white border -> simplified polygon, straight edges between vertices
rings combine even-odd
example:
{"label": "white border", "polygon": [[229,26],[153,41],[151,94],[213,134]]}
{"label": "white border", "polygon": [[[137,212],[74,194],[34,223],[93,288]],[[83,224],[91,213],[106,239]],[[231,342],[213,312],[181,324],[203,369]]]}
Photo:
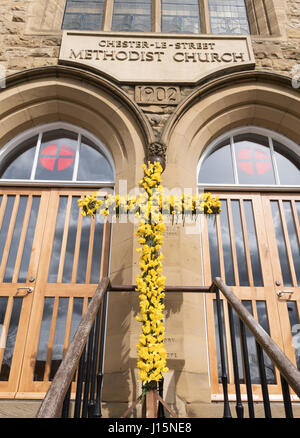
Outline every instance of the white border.
{"label": "white border", "polygon": [[[26,185],[30,184],[39,185],[53,185],[68,186],[73,185],[77,187],[81,185],[92,185],[114,187],[114,183],[116,175],[115,172],[115,167],[113,158],[110,152],[98,138],[87,130],[69,123],[63,122],[52,122],[54,123],[45,124],[29,129],[18,135],[6,144],[0,151],[0,162],[6,158],[6,156],[16,149],[24,141],[38,134],[37,149],[32,168],[31,176],[30,178],[34,177],[36,165],[37,165],[38,151],[41,142],[42,134],[48,131],[56,129],[65,129],[78,134],[78,140],[73,177],[73,179],[64,181],[60,180],[37,180],[31,179],[24,180],[0,179],[0,185],[15,185],[16,182],[19,185]],[[108,160],[113,170],[114,181],[105,182],[99,181],[74,181],[74,179],[77,175],[79,159],[79,141],[83,135],[94,142],[98,149]]]}

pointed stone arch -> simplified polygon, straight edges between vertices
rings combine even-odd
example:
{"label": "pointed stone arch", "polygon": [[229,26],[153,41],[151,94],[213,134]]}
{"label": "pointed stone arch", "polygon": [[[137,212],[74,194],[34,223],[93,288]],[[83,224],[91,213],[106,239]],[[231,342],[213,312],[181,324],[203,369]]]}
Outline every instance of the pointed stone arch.
{"label": "pointed stone arch", "polygon": [[0,92],[0,118],[1,122],[0,137],[0,147],[3,147],[6,143],[17,135],[28,129],[47,123],[61,121],[71,123],[87,130],[93,134],[107,146],[111,153],[115,162],[117,179],[122,177],[124,170],[128,173],[128,169],[138,163],[143,162],[147,152],[147,146],[154,141],[152,131],[146,118],[136,104],[116,85],[94,74],[76,68],[64,66],[55,66],[31,70],[10,76],[7,80],[7,87]]}
{"label": "pointed stone arch", "polygon": [[[300,118],[300,97],[298,91],[293,88],[290,78],[270,73],[254,71],[249,71],[230,74],[221,78],[213,79],[208,83],[202,85],[186,98],[179,106],[166,125],[160,140],[168,145],[167,154],[167,171],[175,175],[178,181],[173,181],[173,185],[180,184],[180,180],[190,187],[195,187],[196,181],[196,172],[197,164],[202,153],[209,144],[220,135],[234,128],[250,125],[262,127],[278,132],[300,145],[300,134],[298,129]],[[176,168],[176,173],[171,171]]]}

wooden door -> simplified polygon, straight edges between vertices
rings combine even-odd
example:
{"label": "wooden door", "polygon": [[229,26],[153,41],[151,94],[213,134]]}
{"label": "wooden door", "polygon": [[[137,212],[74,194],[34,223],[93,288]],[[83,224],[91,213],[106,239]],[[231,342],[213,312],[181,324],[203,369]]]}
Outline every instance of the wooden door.
{"label": "wooden door", "polygon": [[263,209],[265,213],[266,224],[270,224],[266,229],[270,250],[272,255],[271,260],[273,270],[274,286],[274,292],[277,303],[283,342],[284,352],[294,364],[300,369],[300,225],[300,194],[266,194],[262,196]]}
{"label": "wooden door", "polygon": [[0,198],[0,326],[1,333],[0,340],[0,398],[14,398],[20,376],[32,304],[35,291],[28,293],[26,289],[18,289],[23,288],[36,287],[31,281],[37,276],[42,241],[39,237],[43,235],[50,192],[46,190],[42,192],[38,190],[13,189],[1,189]]}
{"label": "wooden door", "polygon": [[[278,301],[274,285],[274,275],[272,261],[274,254],[267,235],[267,231],[271,226],[270,217],[267,218],[260,193],[228,193],[221,194],[222,204],[222,213],[216,220],[208,218],[205,222],[203,233],[204,263],[206,285],[210,285],[213,277],[221,277],[249,310],[279,346],[283,349],[282,329],[279,316]],[[214,296],[206,295],[210,368],[212,391],[212,399],[217,400],[222,398],[222,389],[220,381],[221,370],[217,331],[216,305]],[[259,373],[255,342],[252,335],[247,331],[247,342],[249,354],[251,377],[253,385],[254,400],[261,400],[261,393]],[[235,394],[228,315],[227,301],[222,299],[223,317],[225,328],[225,342],[227,349],[226,355],[229,380],[229,392]],[[280,386],[280,376],[269,359],[264,356],[271,400],[276,398],[281,391]],[[237,342],[239,370],[242,394],[246,395],[246,390],[240,344],[240,337],[237,317],[234,311],[235,329],[235,334]]]}
{"label": "wooden door", "polygon": [[[12,195],[4,195],[9,208],[1,204],[0,215],[3,220],[0,236],[0,246],[2,235],[5,242],[1,267],[2,282],[9,278],[12,283],[1,283],[0,288],[1,295],[0,300],[2,324],[10,339],[9,330],[15,333],[15,343],[13,352],[7,341],[4,349],[1,372],[6,377],[8,373],[5,359],[7,355],[6,351],[10,348],[11,365],[8,380],[0,381],[1,397],[32,398],[42,398],[47,391],[73,335],[101,277],[107,274],[109,247],[109,224],[102,224],[99,218],[92,221],[88,218],[82,218],[76,202],[86,191],[79,189],[52,189],[38,190],[27,195],[26,191],[20,189],[20,195],[14,195],[17,191],[13,188]],[[16,287],[29,286],[33,288],[33,292],[23,297],[16,295]],[[15,231],[24,211],[24,223],[18,227],[19,239],[19,248],[17,252],[13,243]],[[23,246],[29,263],[28,271],[23,272],[22,251]],[[11,268],[8,262],[12,251],[12,259],[16,261]],[[4,227],[5,217],[9,217],[11,211],[9,224]],[[24,196],[28,196],[28,204],[24,205]],[[18,292],[24,295],[27,291],[19,288]],[[38,208],[36,198],[40,200]],[[32,244],[28,237],[30,233]]]}

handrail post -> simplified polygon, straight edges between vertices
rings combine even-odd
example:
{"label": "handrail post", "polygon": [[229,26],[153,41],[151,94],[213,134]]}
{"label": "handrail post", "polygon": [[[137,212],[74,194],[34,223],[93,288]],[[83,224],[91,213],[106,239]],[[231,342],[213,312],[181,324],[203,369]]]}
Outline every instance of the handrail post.
{"label": "handrail post", "polygon": [[225,357],[225,353],[223,327],[223,323],[221,313],[221,308],[220,295],[218,287],[215,288],[216,298],[217,316],[218,322],[219,342],[220,346],[221,366],[221,377],[223,389],[224,401],[224,407],[223,418],[232,418],[230,408],[228,394],[228,379],[226,369]]}
{"label": "handrail post", "polygon": [[230,330],[232,353],[233,365],[234,375],[236,394],[236,409],[237,417],[239,418],[243,418],[244,416],[244,409],[241,398],[241,394],[239,378],[239,374],[237,356],[237,352],[235,335],[234,328],[233,313],[231,305],[228,302],[228,310]]}
{"label": "handrail post", "polygon": [[258,360],[258,364],[260,379],[262,391],[263,401],[265,414],[266,418],[272,418],[271,410],[270,405],[269,394],[268,390],[266,373],[262,348],[258,342],[256,342],[257,354]]}
{"label": "handrail post", "polygon": [[255,418],[254,406],[253,399],[252,389],[251,376],[250,369],[249,358],[245,328],[244,324],[240,318],[239,319],[239,323],[241,339],[242,355],[245,374],[245,378],[247,394],[247,398],[249,417],[251,418]]}

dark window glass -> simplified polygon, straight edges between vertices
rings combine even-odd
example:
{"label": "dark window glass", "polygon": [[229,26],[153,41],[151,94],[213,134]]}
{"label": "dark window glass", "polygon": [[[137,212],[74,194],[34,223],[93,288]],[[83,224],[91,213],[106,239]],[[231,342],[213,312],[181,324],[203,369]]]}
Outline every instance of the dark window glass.
{"label": "dark window glass", "polygon": [[252,270],[254,286],[264,286],[263,281],[261,268],[260,257],[257,238],[256,229],[254,218],[253,210],[252,201],[244,200],[244,208],[247,228],[249,251],[250,253]]}
{"label": "dark window glass", "polygon": [[78,135],[62,129],[60,129],[43,134],[42,142],[39,155],[38,160],[35,178],[37,180],[72,180],[77,146],[77,141]]}
{"label": "dark window glass", "polygon": [[291,203],[290,201],[283,201],[283,208],[288,232],[289,240],[290,245],[294,264],[294,268],[297,280],[298,287],[300,285],[300,251],[298,239],[296,229],[296,227],[293,215]]}
{"label": "dark window glass", "polygon": [[284,235],[281,216],[279,208],[278,201],[271,201],[271,205],[272,213],[273,220],[277,243],[277,245],[279,256],[282,274],[283,280],[285,286],[292,286],[292,282],[290,268],[288,260],[287,252]]}
{"label": "dark window glass", "polygon": [[101,30],[102,26],[104,5],[104,0],[96,0],[92,1],[86,0],[67,0],[64,18],[62,26],[62,29],[79,30]]}
{"label": "dark window glass", "polygon": [[93,254],[91,272],[90,283],[94,284],[98,284],[100,279],[100,271],[102,251],[103,235],[103,230],[104,226],[103,221],[101,215],[96,215],[95,222],[96,220],[95,229],[94,239]]}
{"label": "dark window glass", "polygon": [[213,279],[217,277],[220,277],[220,270],[219,253],[218,242],[216,226],[216,221],[212,218],[208,217],[207,220],[208,227],[209,243],[210,258],[211,274],[211,279]]}
{"label": "dark window glass", "polygon": [[112,31],[117,31],[147,32],[151,31],[152,15],[152,0],[131,0],[127,1],[121,0],[114,0],[114,6],[112,22]]}
{"label": "dark window glass", "polygon": [[55,235],[53,243],[51,259],[49,271],[48,276],[48,283],[55,283],[57,280],[58,271],[59,267],[60,257],[62,242],[63,233],[64,229],[66,213],[68,198],[67,196],[61,196],[59,202],[59,206],[57,215],[56,224]]}
{"label": "dark window glass", "polygon": [[77,329],[80,323],[82,318],[83,304],[83,298],[74,298],[73,307],[72,319],[71,326],[69,344],[70,344]]}
{"label": "dark window glass", "polygon": [[298,201],[296,201],[295,204],[296,204],[296,208],[298,216],[298,220],[300,223],[300,202]]}
{"label": "dark window glass", "polygon": [[274,151],[280,180],[280,184],[285,185],[300,185],[300,161],[299,157],[294,156],[290,153],[288,153],[287,148],[283,145],[275,140],[273,140]]}
{"label": "dark window glass", "polygon": [[251,134],[250,133],[239,135],[234,137],[234,141],[239,184],[263,184],[261,185],[275,184],[275,180],[273,166],[267,137],[256,134]]}
{"label": "dark window glass", "polygon": [[18,151],[24,151],[16,157],[15,154],[9,156],[4,160],[3,165],[4,169],[1,178],[4,179],[30,179],[32,169],[32,165],[34,160],[36,149],[36,145],[38,140],[38,136],[34,136],[34,137],[27,140],[22,143],[18,146]]}
{"label": "dark window glass", "polygon": [[28,227],[24,245],[19,274],[18,278],[18,282],[26,282],[29,265],[32,248],[35,231],[36,224],[39,210],[40,200],[40,196],[33,196],[31,210]]}
{"label": "dark window glass", "polygon": [[10,245],[9,253],[7,261],[6,266],[3,282],[8,283],[12,281],[17,255],[19,247],[21,233],[23,225],[23,222],[27,205],[28,200],[28,196],[21,196],[18,208],[18,210],[14,226],[14,229]]}
{"label": "dark window glass", "polygon": [[12,195],[8,195],[7,198],[5,209],[4,217],[2,221],[2,224],[0,232],[0,261],[2,258],[4,249],[7,237],[8,229],[9,229],[11,216],[16,198],[16,197]]}
{"label": "dark window glass", "polygon": [[17,336],[20,317],[23,302],[23,298],[19,298],[13,297],[13,306],[9,326],[7,333],[6,341],[1,369],[0,377],[0,381],[8,381],[9,379],[14,351]]}
{"label": "dark window glass", "polygon": [[[246,340],[247,344],[249,363],[251,380],[252,384],[260,384],[260,375],[259,371],[257,355],[256,342],[254,337],[247,327],[245,327]],[[260,324],[269,335],[270,335],[268,318],[266,304],[264,301],[256,301],[258,320]],[[265,368],[267,379],[267,384],[276,384],[276,378],[273,365],[271,361],[268,357],[265,352],[263,354],[264,358]],[[252,302],[247,300],[242,300],[242,304],[245,306],[249,313],[253,315]]]}
{"label": "dark window glass", "polygon": [[58,310],[56,322],[55,333],[52,351],[51,362],[51,367],[49,380],[52,381],[57,371],[63,357],[65,336],[67,312],[68,313],[69,298],[64,297],[60,297],[59,300]]}
{"label": "dark window glass", "polygon": [[96,149],[96,147],[93,142],[89,141],[86,137],[82,137],[82,140],[80,150],[80,155],[78,172],[77,181],[113,181],[114,179],[113,170],[110,164],[104,155]]}
{"label": "dark window glass", "polygon": [[245,2],[245,0],[209,0],[208,4],[209,8],[211,31],[212,34],[248,34],[250,33],[248,20]]}
{"label": "dark window glass", "polygon": [[89,220],[83,220],[82,223],[81,236],[79,254],[78,263],[77,278],[76,282],[79,283],[86,283],[86,275],[88,256],[89,247],[90,239],[91,225],[91,221]]}
{"label": "dark window glass", "polygon": [[77,226],[78,222],[79,214],[77,200],[78,202],[79,197],[72,197],[72,204],[71,208],[69,225],[65,259],[64,262],[63,276],[62,281],[64,283],[70,283],[72,279],[73,264],[76,239]]}
{"label": "dark window glass", "polygon": [[226,200],[222,200],[222,210],[220,216],[221,232],[222,236],[223,254],[224,259],[225,275],[226,283],[229,287],[235,285],[234,270],[233,265],[232,250],[230,234],[229,226],[228,211],[227,212],[228,206]]}
{"label": "dark window glass", "polygon": [[240,383],[245,383],[244,376],[243,362],[241,345],[240,332],[239,322],[239,318],[237,314],[233,308],[232,309],[233,323],[233,327],[235,342],[237,357],[239,380]]}
{"label": "dark window glass", "polygon": [[216,150],[205,159],[200,169],[198,182],[206,184],[234,184],[234,175],[232,163],[231,149],[230,144],[228,139],[219,145],[217,150]]}
{"label": "dark window glass", "polygon": [[231,203],[234,229],[234,233],[236,249],[237,259],[238,263],[239,277],[240,286],[249,286],[249,281],[247,265],[245,251],[244,238],[241,217],[239,201],[237,200],[232,200]]}
{"label": "dark window glass", "polygon": [[162,14],[162,32],[187,33],[200,33],[200,25],[199,4],[198,0],[188,0],[184,2],[177,0],[162,0],[161,6]]}
{"label": "dark window glass", "polygon": [[44,302],[44,306],[41,327],[40,331],[38,348],[37,352],[34,373],[34,381],[43,381],[44,379],[45,367],[47,358],[48,348],[50,333],[53,311],[54,301],[54,297],[46,297]]}
{"label": "dark window glass", "polygon": [[[259,324],[261,325],[266,332],[266,333],[270,335],[269,320],[268,318],[267,305],[265,301],[256,301],[257,312],[258,320]],[[274,365],[272,361],[269,357],[265,352],[263,352],[264,362],[266,374],[267,382],[269,384],[276,384],[276,377]]]}

